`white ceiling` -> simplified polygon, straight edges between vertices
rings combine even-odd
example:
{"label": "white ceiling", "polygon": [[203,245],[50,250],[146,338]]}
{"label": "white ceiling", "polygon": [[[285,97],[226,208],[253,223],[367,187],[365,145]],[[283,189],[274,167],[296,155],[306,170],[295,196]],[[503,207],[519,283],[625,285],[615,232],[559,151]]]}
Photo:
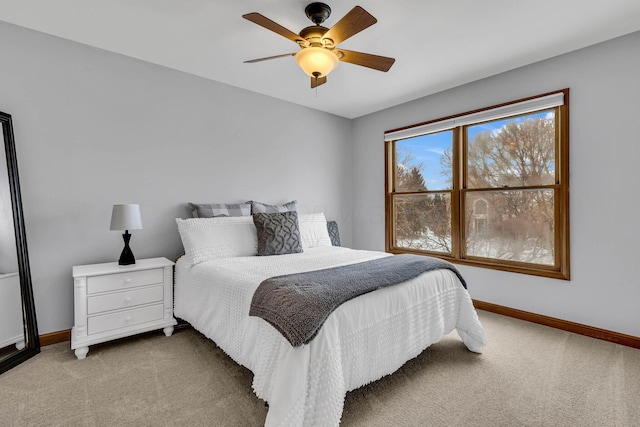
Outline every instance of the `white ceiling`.
{"label": "white ceiling", "polygon": [[387,74],[343,62],[328,77],[328,83],[315,90],[309,89],[309,79],[290,57],[246,65],[245,60],[296,52],[298,45],[240,17],[248,12],[258,12],[296,33],[312,23],[305,16],[304,9],[309,0],[0,0],[0,20],[132,57],[348,118],[354,118],[488,76],[640,30],[640,0],[377,0],[326,1],[332,9],[332,16],[323,24],[329,28],[356,5],[360,5],[378,19],[378,23],[340,44],[342,48],[396,58],[395,64]]}

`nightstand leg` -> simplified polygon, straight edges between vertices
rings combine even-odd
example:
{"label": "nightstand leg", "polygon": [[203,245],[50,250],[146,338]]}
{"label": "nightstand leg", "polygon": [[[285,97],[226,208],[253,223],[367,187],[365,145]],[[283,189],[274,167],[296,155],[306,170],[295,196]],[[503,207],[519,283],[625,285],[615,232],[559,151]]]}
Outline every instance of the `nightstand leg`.
{"label": "nightstand leg", "polygon": [[80,360],[84,359],[88,353],[89,349],[89,347],[80,347],[76,349],[75,352],[76,357]]}
{"label": "nightstand leg", "polygon": [[174,327],[172,326],[168,326],[170,327],[165,327],[163,330],[164,334],[168,337],[171,336],[174,330]]}

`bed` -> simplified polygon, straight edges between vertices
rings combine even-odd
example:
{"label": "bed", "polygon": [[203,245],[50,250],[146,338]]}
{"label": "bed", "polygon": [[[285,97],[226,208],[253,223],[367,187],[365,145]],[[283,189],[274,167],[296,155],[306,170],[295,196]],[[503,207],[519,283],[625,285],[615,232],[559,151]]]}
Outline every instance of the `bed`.
{"label": "bed", "polygon": [[329,315],[317,334],[309,343],[295,347],[277,330],[262,318],[249,315],[253,295],[261,282],[271,277],[365,262],[393,255],[381,252],[356,250],[332,245],[327,232],[327,223],[323,213],[298,216],[299,231],[303,251],[274,256],[256,256],[256,228],[251,216],[177,220],[186,255],[177,260],[175,272],[175,316],[188,322],[197,330],[212,340],[236,362],[251,370],[254,375],[252,387],[256,395],[270,404],[265,426],[333,426],[339,424],[346,392],[367,384],[393,372],[455,328],[469,351],[480,353],[486,344],[486,339],[469,295],[456,274],[446,269],[429,271],[403,283],[375,290],[345,302]]}

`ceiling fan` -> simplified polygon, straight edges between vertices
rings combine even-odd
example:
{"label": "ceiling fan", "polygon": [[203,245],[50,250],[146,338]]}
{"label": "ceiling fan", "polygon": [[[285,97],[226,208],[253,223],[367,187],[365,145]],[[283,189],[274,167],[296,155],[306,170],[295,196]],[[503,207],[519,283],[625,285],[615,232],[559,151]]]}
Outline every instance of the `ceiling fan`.
{"label": "ceiling fan", "polygon": [[244,63],[254,63],[284,57],[295,56],[296,61],[306,74],[311,77],[311,89],[327,82],[327,75],[338,66],[339,61],[347,62],[385,72],[389,70],[395,61],[394,58],[380,56],[337,48],[338,44],[376,23],[378,21],[360,6],[356,6],[341,19],[330,29],[321,25],[331,14],[331,8],[323,3],[315,2],[306,6],[305,11],[306,15],[314,24],[303,29],[297,34],[258,13],[251,13],[241,16],[252,22],[276,33],[298,44],[301,49],[297,52],[250,60]]}

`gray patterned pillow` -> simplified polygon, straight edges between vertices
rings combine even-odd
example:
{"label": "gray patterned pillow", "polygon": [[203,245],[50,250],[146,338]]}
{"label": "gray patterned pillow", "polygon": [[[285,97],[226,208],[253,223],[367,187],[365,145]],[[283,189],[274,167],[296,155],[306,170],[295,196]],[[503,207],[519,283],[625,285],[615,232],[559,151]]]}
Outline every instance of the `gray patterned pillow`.
{"label": "gray patterned pillow", "polygon": [[283,212],[281,213],[257,213],[253,215],[253,219],[257,232],[257,238],[258,242],[257,255],[261,256],[291,254],[303,252],[300,236],[297,212]]}
{"label": "gray patterned pillow", "polygon": [[269,205],[261,202],[251,201],[247,201],[251,206],[251,214],[260,213],[267,213],[290,212],[297,212],[297,200],[292,201],[281,205]]}
{"label": "gray patterned pillow", "polygon": [[340,240],[338,226],[336,221],[327,221],[327,227],[332,246],[340,246]]}
{"label": "gray patterned pillow", "polygon": [[191,210],[193,218],[231,217],[250,216],[251,214],[251,206],[249,203],[235,204],[205,204],[187,203]]}

